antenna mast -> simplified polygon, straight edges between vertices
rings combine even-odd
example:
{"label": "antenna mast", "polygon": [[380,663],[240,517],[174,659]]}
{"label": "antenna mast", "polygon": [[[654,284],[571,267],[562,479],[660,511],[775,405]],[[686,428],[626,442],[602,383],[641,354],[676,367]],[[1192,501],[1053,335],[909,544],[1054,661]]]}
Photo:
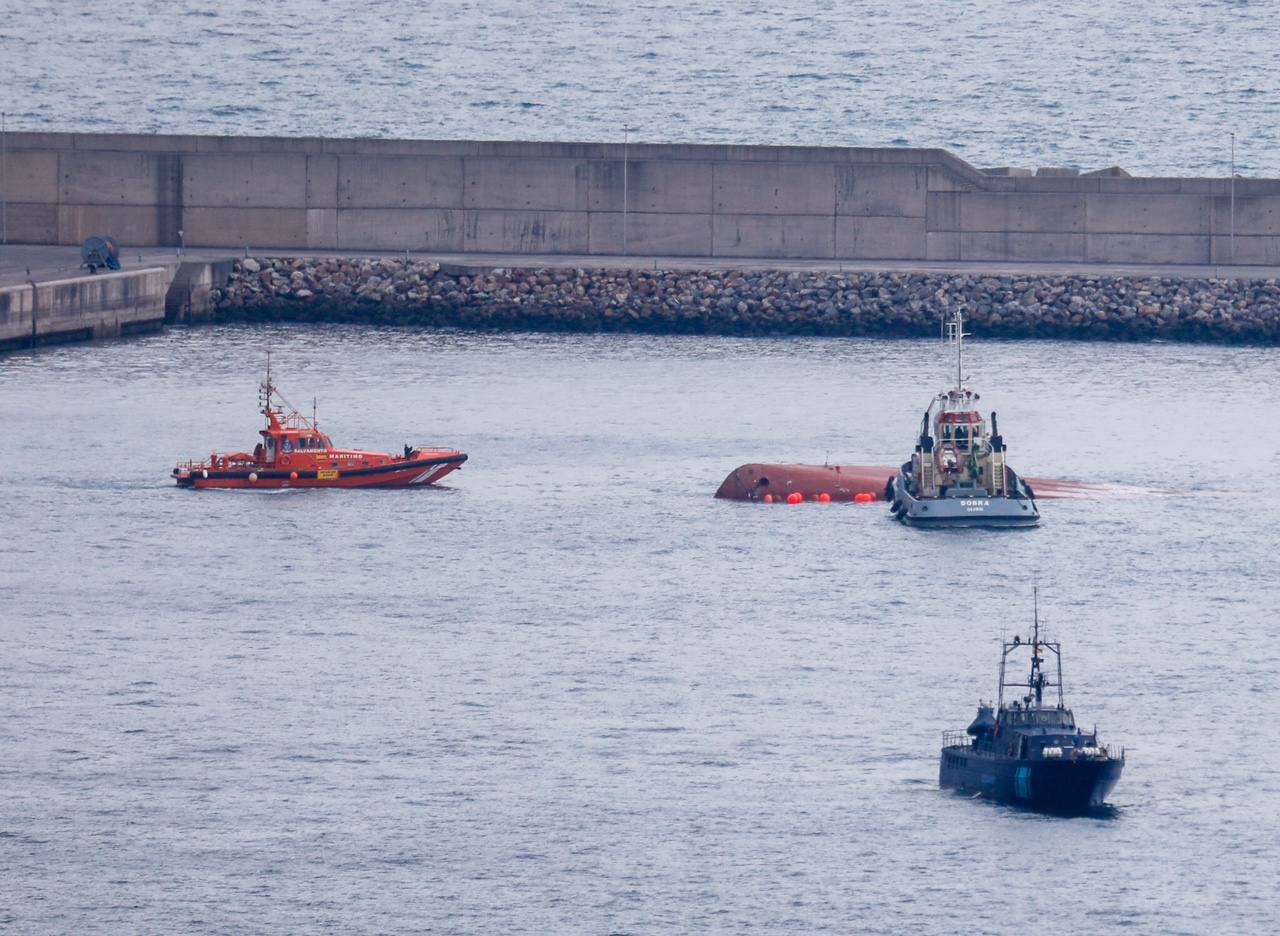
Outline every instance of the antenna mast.
{"label": "antenna mast", "polygon": [[1038,586],[1033,587],[1034,616],[1031,669],[1031,673],[1029,681],[1029,687],[1034,693],[1037,707],[1041,706],[1044,681],[1043,675],[1040,671],[1040,652],[1038,610]]}
{"label": "antenna mast", "polygon": [[260,388],[260,398],[261,410],[264,415],[268,414],[271,406],[271,397],[273,392],[273,388],[271,380],[271,353],[268,349],[267,354],[266,375],[264,381]]}
{"label": "antenna mast", "polygon": [[[1060,644],[1055,642],[1041,642],[1039,634],[1038,595],[1038,585],[1033,590],[1034,600],[1034,615],[1033,632],[1029,642],[1024,643],[1019,635],[1015,635],[1011,643],[1002,639],[1003,648],[1000,669],[998,704],[1003,709],[1003,690],[1007,685],[1011,688],[1025,686],[1029,690],[1022,700],[1030,707],[1033,697],[1037,708],[1042,705],[1044,687],[1056,687],[1058,691],[1058,708],[1064,708],[1061,653]],[[1016,650],[1025,646],[1031,649],[1031,670],[1026,682],[1006,683],[1006,666],[1009,655]],[[1057,682],[1049,680],[1043,669],[1043,651],[1055,653],[1057,668]]]}
{"label": "antenna mast", "polygon": [[963,314],[961,310],[957,309],[950,320],[945,322],[945,335],[955,344],[956,360],[956,390],[963,390],[963,349],[962,344],[964,335],[963,328]]}

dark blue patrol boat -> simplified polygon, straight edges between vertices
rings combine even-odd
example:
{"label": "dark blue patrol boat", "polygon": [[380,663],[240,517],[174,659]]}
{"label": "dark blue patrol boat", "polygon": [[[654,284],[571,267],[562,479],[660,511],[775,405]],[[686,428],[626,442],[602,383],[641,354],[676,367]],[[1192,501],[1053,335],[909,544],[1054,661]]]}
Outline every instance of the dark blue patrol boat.
{"label": "dark blue patrol boat", "polygon": [[[1033,634],[1028,642],[1016,636],[1003,644],[997,704],[980,703],[976,717],[965,731],[945,731],[939,778],[941,787],[1050,812],[1083,813],[1102,805],[1120,778],[1125,760],[1124,750],[1099,743],[1096,730],[1087,733],[1077,728],[1072,711],[1063,704],[1060,644],[1039,640],[1038,607]],[[1006,665],[1011,655],[1025,649],[1031,652],[1030,674],[1026,682],[1006,682]],[[1052,682],[1043,668],[1044,653],[1055,655],[1057,680]],[[1045,688],[1057,688],[1057,705],[1045,705],[1043,698]],[[1005,687],[1027,691],[1006,705],[1004,700]]]}

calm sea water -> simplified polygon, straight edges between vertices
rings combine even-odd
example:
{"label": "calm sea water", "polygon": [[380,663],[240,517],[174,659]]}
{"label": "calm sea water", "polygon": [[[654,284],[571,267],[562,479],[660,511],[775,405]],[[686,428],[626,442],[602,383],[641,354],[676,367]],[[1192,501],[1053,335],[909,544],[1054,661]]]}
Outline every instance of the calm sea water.
{"label": "calm sea water", "polygon": [[1237,166],[1245,174],[1280,176],[1280,8],[1274,0],[1157,0],[1139,6],[1078,0],[866,0],[748,0],[719,3],[471,0],[373,0],[360,4],[295,0],[157,4],[126,0],[105,7],[67,0],[40,3],[0,0],[0,105],[13,129],[133,132],[615,141],[631,126],[632,138],[655,142],[941,146],[979,165],[1123,167],[1145,174],[1227,175],[1232,131],[1237,135]]}
{"label": "calm sea water", "polygon": [[[909,448],[920,412],[946,372],[935,342],[453,334],[354,328],[212,328],[0,358],[0,928],[17,933],[496,932],[1000,932],[1269,933],[1280,927],[1280,724],[1276,717],[1276,538],[1280,493],[1263,389],[1274,384],[1274,350],[1196,346],[974,342],[971,369],[1025,474],[1163,486],[1177,496],[1045,503],[1039,530],[920,532],[890,522],[883,505],[748,506],[711,499],[724,474],[745,460],[893,462]],[[935,785],[941,730],[967,725],[978,698],[993,695],[1000,637],[1030,625],[1032,583],[1039,582],[1049,630],[1064,641],[1068,704],[1130,754],[1111,815],[1067,821],[945,794]],[[256,382],[269,347],[283,391],[300,403],[317,394],[321,422],[339,442],[394,449],[406,441],[457,443],[473,458],[443,489],[392,492],[185,492],[166,478],[174,459],[253,442]]]}

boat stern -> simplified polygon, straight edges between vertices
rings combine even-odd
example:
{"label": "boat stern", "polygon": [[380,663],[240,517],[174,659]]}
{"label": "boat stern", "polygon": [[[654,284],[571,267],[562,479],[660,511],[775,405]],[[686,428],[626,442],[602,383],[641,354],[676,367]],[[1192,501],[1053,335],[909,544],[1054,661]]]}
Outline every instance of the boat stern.
{"label": "boat stern", "polygon": [[892,514],[903,523],[916,526],[946,527],[1032,527],[1039,523],[1040,515],[1034,498],[1019,496],[995,496],[982,492],[951,492],[947,496],[932,498],[918,498],[911,494],[904,474],[900,472],[892,479],[890,507]]}
{"label": "boat stern", "polygon": [[178,487],[194,488],[199,477],[208,477],[207,464],[192,460],[177,463],[170,473]]}

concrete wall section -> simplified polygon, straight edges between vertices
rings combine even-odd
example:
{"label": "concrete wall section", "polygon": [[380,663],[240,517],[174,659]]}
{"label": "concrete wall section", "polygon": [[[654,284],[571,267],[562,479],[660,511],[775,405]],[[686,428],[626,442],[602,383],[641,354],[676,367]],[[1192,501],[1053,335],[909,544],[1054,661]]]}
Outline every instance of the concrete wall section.
{"label": "concrete wall section", "polygon": [[67,205],[155,205],[163,193],[161,177],[168,168],[169,156],[148,152],[135,153],[83,151],[59,152],[59,203]]}
{"label": "concrete wall section", "polygon": [[306,208],[311,209],[336,209],[338,205],[339,177],[340,162],[338,156],[330,154],[308,154],[306,166]]}
{"label": "concrete wall section", "polygon": [[676,256],[1159,263],[1221,263],[1233,253],[1241,263],[1273,263],[1280,252],[1280,180],[1248,179],[1229,180],[986,174],[941,150],[590,143],[244,138],[36,133],[11,135],[4,179],[10,242],[75,244],[91,234],[113,234],[128,246],[199,246],[262,249],[415,250],[615,254],[625,252]]}
{"label": "concrete wall section", "polygon": [[624,161],[617,159],[591,162],[590,200],[588,208],[593,211],[622,211],[625,187],[628,211],[672,214],[695,213],[709,215],[713,212],[714,186],[713,182],[714,162],[652,159],[627,161],[624,181]]}
{"label": "concrete wall section", "polygon": [[1002,260],[1027,261],[1084,262],[1086,258],[1086,235],[1081,233],[1059,232],[981,232],[959,231],[958,254],[953,259],[968,261],[997,261]]}
{"label": "concrete wall section", "polygon": [[1234,201],[1234,214],[1230,197],[1217,196],[1211,199],[1211,229],[1214,234],[1230,234],[1233,230],[1236,235],[1280,235],[1280,195],[1267,197],[1237,197]]}
{"label": "concrete wall section", "polygon": [[1275,266],[1280,264],[1280,237],[1272,236],[1268,237],[1216,235],[1211,238],[1212,262],[1216,264],[1237,264]]}
{"label": "concrete wall section", "polygon": [[176,270],[166,292],[164,302],[164,319],[166,323],[179,323],[188,324],[213,318],[216,310],[215,292],[226,284],[237,262],[229,259],[216,261],[185,261],[176,265]]}
{"label": "concrete wall section", "polygon": [[975,193],[955,193],[959,206],[958,230],[965,232],[993,232],[1082,233],[1086,230],[1085,197],[1077,194],[1063,194]]}
{"label": "concrete wall section", "polygon": [[515,253],[587,253],[589,246],[589,218],[586,212],[483,210],[466,212],[463,221],[463,250],[470,252]]}
{"label": "concrete wall section", "polygon": [[712,250],[714,256],[730,257],[830,258],[834,256],[835,231],[832,217],[766,214],[716,215],[714,219]]}
{"label": "concrete wall section", "polygon": [[832,165],[810,164],[777,164],[744,162],[719,164],[714,167],[714,212],[720,215],[810,215],[829,218],[834,215],[835,201],[834,174]]}
{"label": "concrete wall section", "polygon": [[1210,262],[1210,235],[1153,235],[1142,233],[1107,233],[1103,234],[1088,234],[1086,241],[1086,261],[1111,263],[1200,264]]}
{"label": "concrete wall section", "polygon": [[6,153],[4,162],[5,172],[0,178],[0,194],[9,202],[24,202],[42,204],[56,204],[58,200],[59,172],[58,167],[59,153],[55,150],[27,150],[19,149]]}
{"label": "concrete wall section", "polygon": [[463,204],[464,184],[463,159],[454,157],[376,156],[343,156],[338,159],[337,180],[337,208],[462,208]]}
{"label": "concrete wall section", "polygon": [[171,276],[163,267],[142,270],[85,276],[64,280],[0,288],[0,349],[4,350],[78,339],[110,337],[163,327],[165,315],[165,299]]}
{"label": "concrete wall section", "polygon": [[30,284],[19,286],[0,287],[0,351],[29,346],[34,343],[35,337],[32,313],[34,289]]}
{"label": "concrete wall section", "polygon": [[48,203],[38,203],[10,202],[6,204],[5,219],[6,237],[9,243],[42,244],[54,244],[61,243],[59,236],[59,210],[56,201]]}
{"label": "concrete wall section", "polygon": [[465,160],[464,207],[478,209],[583,211],[587,210],[590,174],[586,163],[578,160],[511,157],[473,157]]}
{"label": "concrete wall section", "polygon": [[336,211],[336,246],[341,249],[361,250],[366,249],[422,249],[455,252],[463,250],[463,212],[458,209],[409,208],[405,209],[373,209],[363,208]]}
{"label": "concrete wall section", "polygon": [[1089,234],[1125,233],[1130,234],[1210,234],[1212,198],[1195,195],[1148,195],[1092,194],[1086,196]]}
{"label": "concrete wall section", "polygon": [[[308,230],[308,210],[301,206],[289,208],[211,207],[187,206],[184,211],[185,245],[199,247],[275,247],[291,249],[311,247],[328,247],[333,245],[309,243]],[[129,243],[123,236],[119,235],[124,243]]]}
{"label": "concrete wall section", "polygon": [[713,249],[713,217],[710,213],[698,214],[672,214],[648,212],[630,212],[627,217],[627,235],[625,247],[623,241],[623,215],[619,212],[592,212],[589,216],[589,253],[612,255],[629,254],[643,256],[711,256]]}
{"label": "concrete wall section", "polygon": [[307,194],[308,160],[305,154],[265,154],[237,155],[188,154],[182,157],[183,178],[182,201],[184,207],[292,208],[305,207]]}
{"label": "concrete wall section", "polygon": [[927,259],[927,240],[926,219],[922,217],[837,217],[835,225],[835,244],[834,255],[840,259]]}
{"label": "concrete wall section", "polygon": [[115,236],[124,250],[129,246],[147,246],[165,243],[161,236],[161,214],[154,205],[111,205],[78,204],[56,206],[56,244],[78,244],[91,235],[109,234]]}
{"label": "concrete wall section", "polygon": [[[841,215],[889,217],[925,217],[931,172],[926,166],[858,165],[837,168],[836,212]],[[945,176],[945,184],[951,184],[950,178]]]}

